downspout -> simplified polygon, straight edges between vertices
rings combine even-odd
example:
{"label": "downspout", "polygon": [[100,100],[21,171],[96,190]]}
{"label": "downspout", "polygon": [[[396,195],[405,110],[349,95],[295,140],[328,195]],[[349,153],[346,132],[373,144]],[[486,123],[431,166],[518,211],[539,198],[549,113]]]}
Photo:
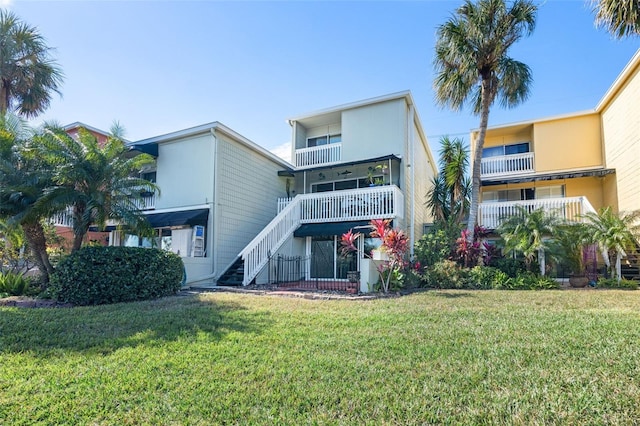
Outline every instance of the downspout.
{"label": "downspout", "polygon": [[416,175],[414,160],[414,150],[415,146],[414,139],[415,138],[414,131],[415,110],[413,104],[409,105],[408,135],[409,163],[408,167],[411,167],[411,181],[410,204],[410,223],[409,225],[410,235],[409,241],[410,247],[409,253],[412,260],[414,256],[415,230],[415,173]]}
{"label": "downspout", "polygon": [[218,174],[217,157],[218,140],[215,131],[213,127],[210,131],[214,141],[214,145],[212,154],[213,174],[213,198],[211,211],[213,230],[211,251],[213,251],[212,256],[212,270],[211,274],[213,278],[217,275],[218,254],[217,246],[218,234],[218,222],[216,219],[216,212],[218,204],[218,190],[217,186],[218,182],[217,175]]}

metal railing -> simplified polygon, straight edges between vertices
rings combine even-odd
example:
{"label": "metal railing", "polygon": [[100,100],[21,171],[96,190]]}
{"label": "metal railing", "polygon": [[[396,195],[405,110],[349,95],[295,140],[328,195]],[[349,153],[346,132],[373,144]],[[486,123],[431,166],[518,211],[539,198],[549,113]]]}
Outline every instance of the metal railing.
{"label": "metal railing", "polygon": [[489,229],[497,229],[506,218],[520,214],[521,210],[517,207],[521,207],[528,211],[533,211],[541,208],[548,213],[570,221],[581,221],[581,215],[588,212],[596,212],[584,195],[579,197],[560,198],[503,202],[482,203],[479,205],[478,224]]}
{"label": "metal railing", "polygon": [[306,168],[323,165],[328,165],[340,162],[341,160],[341,153],[342,143],[334,143],[315,147],[296,149],[295,152],[295,166],[298,168]]}
{"label": "metal railing", "polygon": [[145,193],[142,197],[142,199],[134,199],[133,202],[139,210],[149,210],[155,208],[156,197],[156,193]]}
{"label": "metal railing", "polygon": [[534,152],[527,152],[527,153],[490,157],[482,158],[481,163],[481,177],[484,178],[510,176],[531,173],[535,172],[534,163]]}

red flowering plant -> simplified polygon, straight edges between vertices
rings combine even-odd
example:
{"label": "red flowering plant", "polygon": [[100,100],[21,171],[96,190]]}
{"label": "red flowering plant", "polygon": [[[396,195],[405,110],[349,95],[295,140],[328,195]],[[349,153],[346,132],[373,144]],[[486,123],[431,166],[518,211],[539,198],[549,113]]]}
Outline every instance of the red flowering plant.
{"label": "red flowering plant", "polygon": [[[378,238],[382,241],[379,249],[387,255],[388,259],[377,265],[377,268],[380,278],[382,289],[385,293],[389,291],[392,276],[401,269],[404,264],[405,255],[408,249],[408,238],[404,231],[391,228],[390,224],[392,220],[376,219],[371,221],[369,225],[372,229],[370,236],[374,238]],[[349,253],[357,251],[356,241],[361,235],[361,233],[355,233],[351,230],[341,236],[341,252],[344,256]]]}
{"label": "red flowering plant", "polygon": [[492,246],[480,240],[488,235],[488,230],[480,226],[476,226],[475,229],[473,242],[468,242],[468,230],[464,229],[461,233],[461,235],[456,241],[456,245],[455,256],[458,263],[465,267],[469,267],[470,268],[478,265],[480,260],[485,265],[489,264],[491,258],[494,254],[495,250]]}

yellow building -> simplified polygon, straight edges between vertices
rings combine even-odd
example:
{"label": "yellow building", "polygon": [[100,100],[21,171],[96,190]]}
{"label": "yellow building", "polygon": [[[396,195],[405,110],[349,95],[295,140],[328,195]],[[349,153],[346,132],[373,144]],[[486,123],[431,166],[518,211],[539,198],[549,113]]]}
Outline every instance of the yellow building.
{"label": "yellow building", "polygon": [[[640,49],[606,93],[594,110],[492,127],[487,130],[481,164],[481,201],[478,218],[479,224],[490,229],[497,228],[501,219],[517,212],[517,205],[530,209],[543,208],[571,220],[588,211],[596,210],[604,206],[612,206],[616,211],[640,210]],[[478,135],[477,130],[471,133],[472,150]]]}

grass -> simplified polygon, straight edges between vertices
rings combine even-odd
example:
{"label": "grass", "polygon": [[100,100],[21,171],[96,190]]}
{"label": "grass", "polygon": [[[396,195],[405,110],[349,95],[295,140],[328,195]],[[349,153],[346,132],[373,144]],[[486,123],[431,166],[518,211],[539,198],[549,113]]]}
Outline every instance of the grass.
{"label": "grass", "polygon": [[614,291],[547,291],[543,292],[457,291],[432,291],[400,298],[369,301],[320,301],[220,293],[110,306],[64,309],[34,309],[0,308],[0,424],[430,424],[633,424],[640,416],[640,292]]}

